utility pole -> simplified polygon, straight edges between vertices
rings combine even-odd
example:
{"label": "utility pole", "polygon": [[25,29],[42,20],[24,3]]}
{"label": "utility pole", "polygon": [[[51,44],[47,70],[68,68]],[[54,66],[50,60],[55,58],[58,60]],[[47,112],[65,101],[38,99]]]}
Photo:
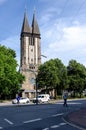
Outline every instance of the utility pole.
{"label": "utility pole", "polygon": [[30,71],[33,73],[34,73],[35,77],[34,81],[35,80],[36,93],[36,104],[38,104],[38,90],[37,77],[37,71],[36,71],[29,69],[27,70]]}
{"label": "utility pole", "polygon": [[[30,71],[34,73],[35,75],[35,81],[36,93],[36,105],[38,105],[38,89],[37,76],[37,71],[29,69],[27,70]],[[43,55],[41,55],[42,57],[47,58],[47,56]]]}
{"label": "utility pole", "polygon": [[37,80],[37,75],[35,75],[36,78],[35,78],[36,90],[36,105],[38,105],[38,87]]}

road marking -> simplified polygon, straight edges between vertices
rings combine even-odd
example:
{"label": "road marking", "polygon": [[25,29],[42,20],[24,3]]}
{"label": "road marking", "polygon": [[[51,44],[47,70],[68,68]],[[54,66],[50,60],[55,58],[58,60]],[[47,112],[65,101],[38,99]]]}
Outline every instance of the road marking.
{"label": "road marking", "polygon": [[49,128],[57,128],[61,126],[58,125],[54,125]]}
{"label": "road marking", "polygon": [[61,126],[68,124],[66,123],[59,123],[61,124],[51,126],[50,128],[57,128]]}
{"label": "road marking", "polygon": [[75,102],[68,102],[68,104],[83,104],[79,102],[77,102],[79,103]]}
{"label": "road marking", "polygon": [[4,120],[11,125],[13,125],[13,122],[12,122],[5,118]]}
{"label": "road marking", "polygon": [[[63,123],[61,123],[57,125],[50,126],[51,129],[52,127],[52,129],[60,127],[67,124],[68,123],[61,122]],[[44,130],[49,130],[49,128],[43,128],[45,129],[41,129]]]}
{"label": "road marking", "polygon": [[60,123],[60,126],[66,125],[68,123]]}
{"label": "road marking", "polygon": [[86,129],[80,127],[67,121],[63,118],[62,118],[64,122],[67,122],[65,123],[75,128],[78,128],[80,130],[86,130]]}
{"label": "road marking", "polygon": [[42,120],[41,118],[37,118],[37,119],[30,120],[28,121],[24,121],[24,123],[29,123],[37,121]]}
{"label": "road marking", "polygon": [[65,113],[61,113],[57,114],[51,116],[54,117],[55,117],[63,115]]}
{"label": "road marking", "polygon": [[[83,104],[79,102],[78,103],[76,102],[69,102],[68,100],[67,104]],[[65,104],[61,102],[57,103],[55,104]]]}
{"label": "road marking", "polygon": [[49,130],[49,128],[43,128],[45,129],[41,129],[44,130]]}

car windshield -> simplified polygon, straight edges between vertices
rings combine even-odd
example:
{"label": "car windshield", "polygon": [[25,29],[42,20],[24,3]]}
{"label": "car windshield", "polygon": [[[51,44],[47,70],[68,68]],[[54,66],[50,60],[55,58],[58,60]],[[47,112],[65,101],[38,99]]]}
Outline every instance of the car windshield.
{"label": "car windshield", "polygon": [[44,98],[44,96],[38,96],[38,98]]}
{"label": "car windshield", "polygon": [[41,98],[41,96],[38,96],[38,98]]}
{"label": "car windshield", "polygon": [[27,99],[25,98],[20,98],[23,99]]}

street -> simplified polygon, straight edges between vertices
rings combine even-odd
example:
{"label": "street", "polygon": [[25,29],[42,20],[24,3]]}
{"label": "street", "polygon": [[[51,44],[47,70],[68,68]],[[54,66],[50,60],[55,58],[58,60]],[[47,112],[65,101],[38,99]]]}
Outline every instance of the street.
{"label": "street", "polygon": [[68,107],[63,107],[63,102],[58,102],[54,104],[48,104],[30,105],[20,105],[2,106],[0,108],[0,129],[5,130],[58,130],[56,129],[61,130],[79,130],[79,128],[77,128],[68,124],[64,119],[64,116],[68,113],[78,110],[82,108],[86,108],[86,100],[78,100],[74,101],[68,101]]}

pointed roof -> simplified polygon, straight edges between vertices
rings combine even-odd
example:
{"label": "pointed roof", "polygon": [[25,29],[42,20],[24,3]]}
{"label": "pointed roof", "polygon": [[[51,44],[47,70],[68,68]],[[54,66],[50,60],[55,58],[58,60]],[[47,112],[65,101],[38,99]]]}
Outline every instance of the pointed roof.
{"label": "pointed roof", "polygon": [[39,34],[40,35],[39,27],[36,19],[35,11],[34,11],[32,23],[32,33],[35,34]]}
{"label": "pointed roof", "polygon": [[21,34],[24,33],[31,33],[31,29],[29,25],[28,20],[26,13],[26,11],[24,14],[24,18],[22,27]]}

